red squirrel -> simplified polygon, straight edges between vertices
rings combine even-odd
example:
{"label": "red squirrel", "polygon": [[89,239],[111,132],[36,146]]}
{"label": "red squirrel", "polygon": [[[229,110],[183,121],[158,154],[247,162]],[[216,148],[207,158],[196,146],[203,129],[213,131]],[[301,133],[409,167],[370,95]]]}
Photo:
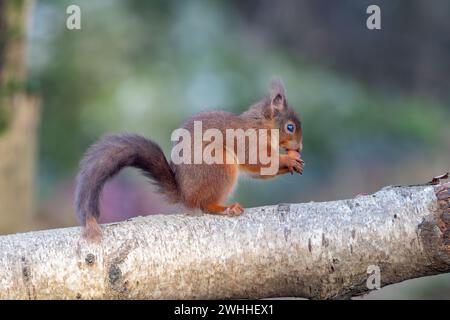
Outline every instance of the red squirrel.
{"label": "red squirrel", "polygon": [[[288,152],[279,155],[277,173],[263,176],[260,169],[267,165],[258,161],[253,164],[235,161],[230,163],[214,164],[175,164],[172,160],[168,161],[158,144],[147,138],[134,134],[115,134],[105,136],[89,148],[81,162],[76,184],[75,201],[76,212],[84,228],[84,236],[90,240],[101,240],[101,230],[98,224],[100,197],[104,184],[124,167],[134,167],[139,169],[158,187],[158,191],[164,195],[170,203],[180,203],[191,209],[199,209],[206,213],[228,215],[232,216],[241,214],[244,210],[239,203],[224,205],[225,201],[237,183],[238,173],[245,173],[254,178],[265,179],[288,173],[303,173],[304,162],[299,155],[302,149],[302,132],[301,123],[297,114],[288,104],[282,82],[278,78],[272,80],[269,95],[239,115],[221,111],[214,111],[201,113],[185,121],[181,128],[193,133],[195,121],[201,121],[203,130],[214,128],[223,133],[228,129],[253,129],[257,131],[263,129],[278,129],[278,147]],[[266,147],[270,150],[272,141],[268,139]],[[223,152],[234,153],[237,151],[228,149]]]}

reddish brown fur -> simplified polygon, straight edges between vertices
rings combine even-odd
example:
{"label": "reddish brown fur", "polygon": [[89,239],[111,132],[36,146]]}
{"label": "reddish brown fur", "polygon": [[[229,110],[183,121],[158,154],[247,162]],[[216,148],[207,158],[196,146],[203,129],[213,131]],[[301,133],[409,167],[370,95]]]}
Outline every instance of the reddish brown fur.
{"label": "reddish brown fur", "polygon": [[[159,186],[159,191],[167,196],[170,201],[181,203],[189,208],[200,209],[208,213],[218,214],[237,215],[243,212],[242,208],[237,202],[227,207],[223,204],[236,185],[239,171],[249,173],[252,177],[264,179],[291,172],[303,173],[303,164],[299,152],[302,148],[302,140],[301,123],[293,109],[288,106],[285,96],[284,89],[280,81],[275,80],[272,84],[270,96],[249,108],[249,110],[240,115],[219,111],[215,111],[198,114],[185,122],[181,127],[188,130],[193,136],[194,126],[194,121],[201,121],[203,131],[212,128],[220,130],[225,138],[225,129],[279,129],[280,135],[280,146],[292,151],[288,154],[280,154],[278,174],[271,176],[261,176],[260,169],[264,166],[259,163],[253,164],[178,164],[168,163],[160,148],[152,141],[137,135],[112,135],[101,140],[89,149],[81,164],[80,172],[77,179],[76,208],[81,221],[85,226],[85,235],[90,239],[98,239],[101,234],[97,221],[99,214],[99,200],[102,189],[107,180],[113,176],[124,167],[131,166],[141,169],[153,182]],[[285,127],[288,122],[295,124],[296,130],[293,134],[286,131]],[[249,152],[247,139],[246,159]],[[266,148],[270,149],[270,141]],[[204,141],[203,148],[208,143]]]}

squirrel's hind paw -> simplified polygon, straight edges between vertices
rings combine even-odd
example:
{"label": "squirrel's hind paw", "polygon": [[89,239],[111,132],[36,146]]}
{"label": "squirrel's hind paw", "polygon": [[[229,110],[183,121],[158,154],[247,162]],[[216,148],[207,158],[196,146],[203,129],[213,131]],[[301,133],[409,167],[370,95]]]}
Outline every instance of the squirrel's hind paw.
{"label": "squirrel's hind paw", "polygon": [[243,213],[245,211],[239,203],[234,203],[226,208],[224,213],[227,215],[233,216],[237,216]]}

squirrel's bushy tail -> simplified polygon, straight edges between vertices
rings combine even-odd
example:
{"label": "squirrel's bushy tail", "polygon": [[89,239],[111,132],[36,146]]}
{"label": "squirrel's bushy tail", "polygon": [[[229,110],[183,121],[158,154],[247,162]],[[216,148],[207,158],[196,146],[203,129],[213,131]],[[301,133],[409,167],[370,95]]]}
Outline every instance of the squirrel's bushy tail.
{"label": "squirrel's bushy tail", "polygon": [[178,202],[178,188],[174,173],[166,159],[160,147],[152,141],[141,136],[133,134],[116,134],[114,135],[109,135],[101,139],[89,148],[80,164],[80,170],[78,175],[75,196],[75,205],[77,214],[82,224],[85,225],[93,218],[97,220],[100,214],[99,209],[99,205],[100,197],[104,184],[124,167],[134,167],[139,169],[155,183],[159,187],[159,191],[168,197],[171,202]]}

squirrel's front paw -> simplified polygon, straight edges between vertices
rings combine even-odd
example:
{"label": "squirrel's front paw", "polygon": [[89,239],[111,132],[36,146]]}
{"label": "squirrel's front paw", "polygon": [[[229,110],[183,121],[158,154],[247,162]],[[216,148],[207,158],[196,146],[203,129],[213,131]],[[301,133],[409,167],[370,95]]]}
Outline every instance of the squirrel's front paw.
{"label": "squirrel's front paw", "polygon": [[304,168],[304,162],[301,158],[299,153],[295,151],[291,150],[289,150],[285,160],[285,164],[291,174],[295,173],[293,172],[297,172],[302,175]]}

